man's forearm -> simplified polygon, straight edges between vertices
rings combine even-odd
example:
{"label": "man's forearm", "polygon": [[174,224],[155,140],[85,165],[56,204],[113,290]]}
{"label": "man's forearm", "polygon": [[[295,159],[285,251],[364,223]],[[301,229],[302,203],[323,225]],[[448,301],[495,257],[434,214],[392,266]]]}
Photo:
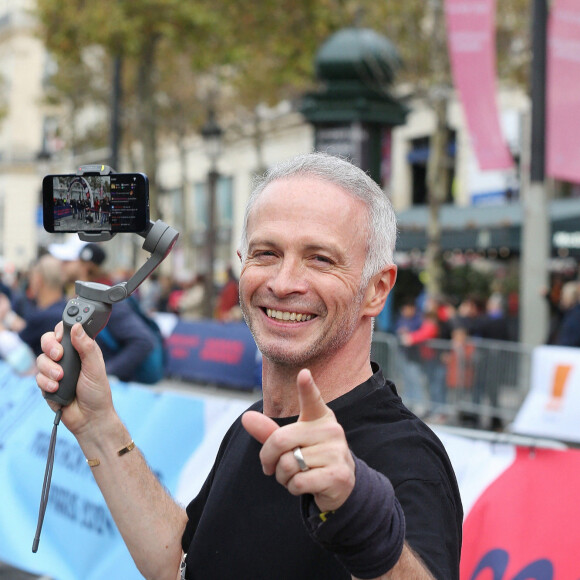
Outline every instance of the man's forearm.
{"label": "man's forearm", "polygon": [[181,556],[181,539],[187,518],[185,510],[175,502],[150,470],[143,456],[136,447],[129,452],[119,455],[118,451],[132,441],[129,433],[118,418],[111,418],[106,425],[101,425],[98,431],[92,430],[77,437],[87,459],[99,459],[99,464],[91,468],[96,481],[99,486],[119,530],[138,568],[145,578],[158,580],[175,579]]}
{"label": "man's forearm", "polygon": [[[373,580],[434,580],[434,578],[426,568],[418,556],[416,556],[409,546],[405,543],[400,557],[396,565],[390,571]],[[353,576],[352,577],[353,580],[360,580]]]}

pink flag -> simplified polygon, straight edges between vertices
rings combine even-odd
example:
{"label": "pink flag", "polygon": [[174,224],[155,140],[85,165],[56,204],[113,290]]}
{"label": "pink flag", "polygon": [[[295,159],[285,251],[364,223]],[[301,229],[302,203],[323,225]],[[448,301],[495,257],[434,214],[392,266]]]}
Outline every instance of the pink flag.
{"label": "pink flag", "polygon": [[448,46],[454,83],[462,103],[476,156],[481,170],[513,168],[513,159],[503,138],[500,125],[496,100],[495,70],[495,43],[494,39],[495,19],[495,0],[445,0]]}
{"label": "pink flag", "polygon": [[548,32],[547,77],[547,96],[546,173],[553,178],[580,183],[580,5],[578,0],[556,0],[551,9]]}

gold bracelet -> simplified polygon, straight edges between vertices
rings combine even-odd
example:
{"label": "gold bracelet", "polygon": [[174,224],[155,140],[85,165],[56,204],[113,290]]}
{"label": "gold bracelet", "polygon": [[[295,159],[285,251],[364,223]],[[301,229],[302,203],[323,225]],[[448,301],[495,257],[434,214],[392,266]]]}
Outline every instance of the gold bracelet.
{"label": "gold bracelet", "polygon": [[117,456],[121,456],[128,453],[135,448],[135,444],[133,440],[131,442],[117,451]]}
{"label": "gold bracelet", "polygon": [[[120,456],[124,455],[128,453],[135,448],[135,444],[133,440],[131,442],[117,451],[117,455]],[[100,460],[97,458],[93,459],[86,459],[87,463],[91,468],[100,465]]]}

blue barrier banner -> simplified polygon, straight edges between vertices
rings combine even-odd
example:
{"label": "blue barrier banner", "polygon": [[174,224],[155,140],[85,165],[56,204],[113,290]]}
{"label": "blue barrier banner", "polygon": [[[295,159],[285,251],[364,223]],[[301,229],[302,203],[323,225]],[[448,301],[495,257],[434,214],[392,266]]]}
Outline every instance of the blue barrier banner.
{"label": "blue barrier banner", "polygon": [[[0,515],[0,560],[32,573],[48,575],[56,580],[101,580],[105,578],[129,580],[138,580],[142,578],[131,559],[77,442],[63,425],[59,425],[51,490],[38,551],[35,555],[31,550],[36,527],[42,485],[54,415],[42,397],[33,377],[18,377],[0,360],[0,496],[3,500]],[[156,392],[138,384],[112,383],[113,398],[117,411],[154,472],[173,496],[176,492],[185,466],[203,441],[214,440],[216,448],[226,426],[219,424],[219,434],[213,424],[221,415],[228,415],[228,424],[250,404],[246,401],[194,396],[166,391]],[[215,456],[214,450],[205,457],[197,457],[197,474],[205,479]],[[187,501],[197,492],[190,487],[181,500]]]}
{"label": "blue barrier banner", "polygon": [[168,339],[169,358],[167,371],[169,375],[197,382],[211,383],[243,389],[253,389],[261,384],[261,370],[259,354],[251,333],[245,323],[227,323],[205,320],[195,322],[179,320]]}

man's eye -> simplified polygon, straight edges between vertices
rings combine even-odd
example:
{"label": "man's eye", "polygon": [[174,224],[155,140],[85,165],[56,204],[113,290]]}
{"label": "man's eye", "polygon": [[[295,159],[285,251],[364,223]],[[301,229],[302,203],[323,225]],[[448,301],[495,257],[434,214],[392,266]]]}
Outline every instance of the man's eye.
{"label": "man's eye", "polygon": [[313,257],[315,261],[318,262],[325,264],[332,264],[333,262],[331,259],[326,256],[321,255],[317,255]]}
{"label": "man's eye", "polygon": [[261,250],[263,251],[258,251],[254,252],[252,257],[259,259],[260,258],[265,258],[275,256],[275,255],[274,251],[270,250]]}

